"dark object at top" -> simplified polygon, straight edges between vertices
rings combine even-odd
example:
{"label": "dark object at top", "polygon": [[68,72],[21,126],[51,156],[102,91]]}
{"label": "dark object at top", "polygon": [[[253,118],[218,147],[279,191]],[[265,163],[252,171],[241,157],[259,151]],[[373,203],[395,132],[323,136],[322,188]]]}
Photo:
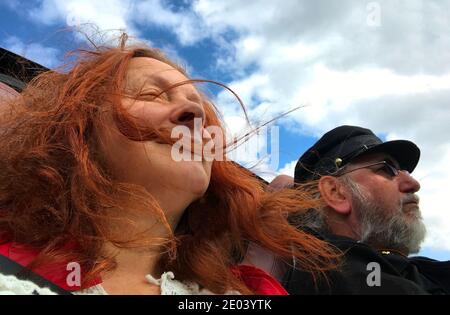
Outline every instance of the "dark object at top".
{"label": "dark object at top", "polygon": [[423,257],[406,257],[387,250],[377,250],[365,244],[349,238],[341,236],[312,233],[317,237],[326,241],[339,249],[344,253],[342,267],[338,270],[326,271],[327,278],[322,278],[314,282],[310,274],[299,269],[290,268],[283,278],[283,284],[288,292],[293,295],[428,295],[450,295],[450,261],[438,261]]}
{"label": "dark object at top", "polygon": [[375,135],[371,130],[360,127],[344,125],[336,128],[328,132],[301,156],[295,167],[294,182],[299,183],[310,180],[314,180],[326,175],[332,175],[354,159],[363,155],[371,153],[387,153],[398,162],[401,169],[406,170],[411,173],[415,169],[420,157],[420,149],[413,142],[405,140],[399,140],[384,142]]}
{"label": "dark object at top", "polygon": [[20,93],[24,89],[25,85],[30,81],[36,76],[41,73],[49,70],[49,69],[35,62],[29,60],[23,57],[2,48],[0,48],[0,82],[4,83],[13,88]]}

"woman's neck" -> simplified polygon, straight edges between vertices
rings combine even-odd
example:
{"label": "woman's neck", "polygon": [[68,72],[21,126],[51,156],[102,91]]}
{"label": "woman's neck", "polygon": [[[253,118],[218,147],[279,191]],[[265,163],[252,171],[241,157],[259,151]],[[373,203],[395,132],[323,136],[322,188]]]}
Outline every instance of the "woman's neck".
{"label": "woman's neck", "polygon": [[109,244],[104,247],[107,252],[114,255],[116,263],[116,268],[113,270],[102,275],[103,286],[106,291],[111,294],[115,293],[120,294],[134,293],[138,291],[148,290],[155,291],[155,287],[146,281],[146,275],[151,275],[156,278],[160,277],[162,271],[158,268],[158,264],[161,252],[141,249],[119,248],[111,244]]}
{"label": "woman's neck", "polygon": [[[167,270],[161,270],[159,263],[163,252],[167,250],[167,243],[176,227],[183,211],[178,216],[172,215],[181,211],[168,211],[172,216],[166,216],[166,211],[162,211],[158,214],[154,211],[141,211],[143,210],[121,212],[118,209],[110,229],[113,238],[121,242],[133,241],[132,247],[120,246],[111,242],[104,244],[103,249],[104,253],[115,258],[116,265],[115,269],[102,275],[103,286],[106,291],[111,294],[122,294],[131,293],[136,291],[149,293],[158,291],[155,285],[151,285],[146,279],[145,276],[150,274],[153,278],[160,278],[161,274]],[[134,209],[131,205],[127,205],[127,209]]]}

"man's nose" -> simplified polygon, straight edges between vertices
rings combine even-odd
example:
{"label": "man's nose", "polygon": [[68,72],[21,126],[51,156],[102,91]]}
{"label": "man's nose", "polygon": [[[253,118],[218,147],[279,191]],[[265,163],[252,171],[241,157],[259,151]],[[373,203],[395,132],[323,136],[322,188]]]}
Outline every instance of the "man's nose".
{"label": "man's nose", "polygon": [[401,171],[399,175],[398,174],[399,180],[399,188],[401,192],[406,193],[414,193],[420,190],[420,184],[409,172],[405,171]]}

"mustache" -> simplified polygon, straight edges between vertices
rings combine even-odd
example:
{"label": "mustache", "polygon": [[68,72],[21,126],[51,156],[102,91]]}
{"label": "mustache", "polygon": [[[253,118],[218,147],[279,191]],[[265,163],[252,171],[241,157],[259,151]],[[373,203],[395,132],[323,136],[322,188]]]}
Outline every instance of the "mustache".
{"label": "mustache", "polygon": [[401,204],[414,203],[419,204],[420,199],[418,195],[414,194],[408,194],[404,196],[403,196],[401,200]]}

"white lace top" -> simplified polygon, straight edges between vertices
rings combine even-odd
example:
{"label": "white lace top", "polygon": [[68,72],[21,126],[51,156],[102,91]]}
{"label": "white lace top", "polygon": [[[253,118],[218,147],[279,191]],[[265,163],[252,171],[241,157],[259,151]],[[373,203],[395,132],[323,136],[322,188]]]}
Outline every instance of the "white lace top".
{"label": "white lace top", "polygon": [[57,294],[47,288],[42,288],[33,283],[28,281],[20,280],[13,276],[6,276],[0,273],[0,295],[30,295],[34,294],[45,295],[55,295]]}
{"label": "white lace top", "polygon": [[[199,285],[192,282],[175,280],[174,272],[164,272],[160,279],[156,279],[150,275],[146,276],[147,281],[151,284],[160,286],[161,295],[210,295],[215,294],[206,289],[200,289]],[[40,295],[54,295],[55,293],[48,289],[39,287],[32,282],[20,280],[13,276],[5,276],[0,273],[0,294],[19,295],[26,295],[36,293]],[[98,284],[89,288],[78,291],[72,292],[72,294],[81,295],[105,295],[109,294],[103,289],[102,284]],[[225,294],[230,294],[235,295],[240,293],[236,291],[230,291]]]}

